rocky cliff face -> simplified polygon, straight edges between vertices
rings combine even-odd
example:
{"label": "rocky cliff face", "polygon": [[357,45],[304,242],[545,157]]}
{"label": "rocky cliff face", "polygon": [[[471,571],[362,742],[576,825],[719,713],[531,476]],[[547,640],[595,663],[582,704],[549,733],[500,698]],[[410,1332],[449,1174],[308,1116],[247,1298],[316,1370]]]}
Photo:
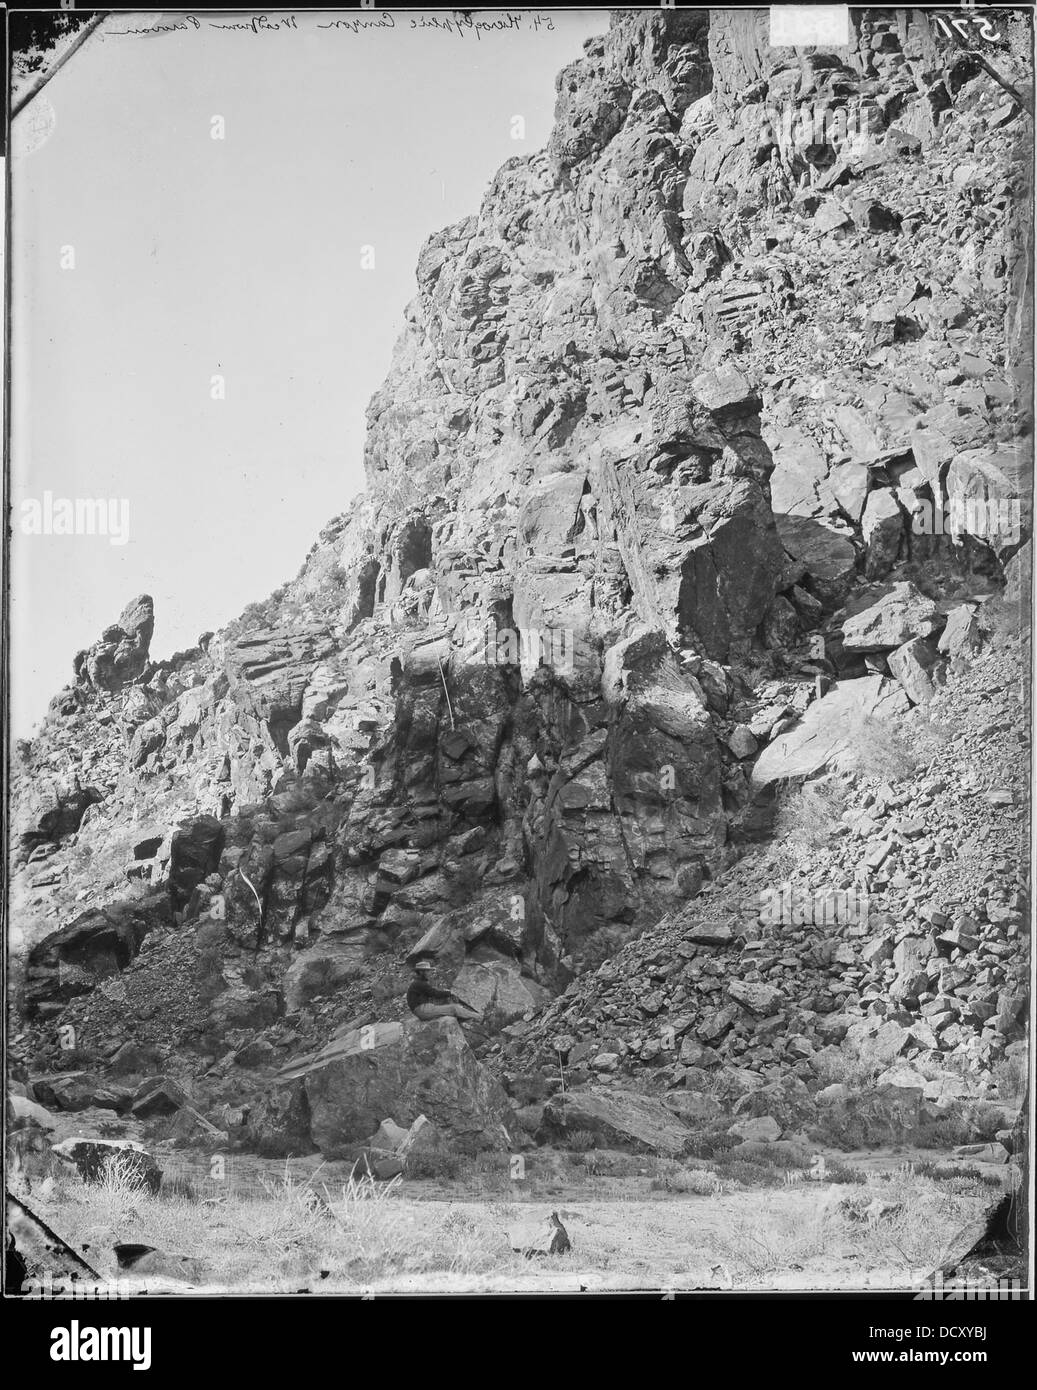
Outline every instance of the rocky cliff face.
{"label": "rocky cliff face", "polygon": [[[1029,583],[1030,463],[1024,215],[1030,117],[996,79],[915,11],[854,11],[851,47],[831,52],[769,48],[766,10],[621,14],[559,78],[555,128],[545,151],[501,168],[477,213],[428,240],[387,380],[369,405],[365,495],[324,529],[295,580],[191,651],[154,662],[152,601],[142,596],[76,665],[19,771],[15,898],[25,948],[23,1053],[37,1066],[65,1066],[54,1024],[73,1024],[77,1059],[97,1068],[133,1044],[185,1074],[207,1072],[247,1142],[242,1104],[296,1049],[324,1044],[336,1029],[401,1016],[406,961],[424,952],[512,1045],[554,996],[662,920],[672,924],[750,843],[768,835],[783,782],[825,771],[829,760],[803,754],[803,716],[851,687],[854,710],[919,708],[994,630],[979,619]],[[945,527],[943,503],[963,498],[998,525]]]}

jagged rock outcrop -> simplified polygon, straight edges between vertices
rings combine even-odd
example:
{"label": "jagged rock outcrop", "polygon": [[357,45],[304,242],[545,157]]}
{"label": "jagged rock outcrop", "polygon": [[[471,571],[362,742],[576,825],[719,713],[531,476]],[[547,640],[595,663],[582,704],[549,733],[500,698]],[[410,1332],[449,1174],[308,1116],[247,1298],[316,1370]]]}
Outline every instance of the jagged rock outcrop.
{"label": "jagged rock outcrop", "polygon": [[[1033,294],[1019,253],[1019,209],[1028,199],[1029,114],[919,11],[853,10],[850,45],[835,52],[771,48],[765,10],[619,12],[558,79],[556,124],[546,150],[507,161],[477,212],[428,238],[385,384],[370,402],[366,446],[367,492],[326,526],[295,579],[229,626],[162,662],[151,658],[154,612],[145,596],[75,660],[75,678],[21,757],[17,891],[29,957],[24,999],[38,1026],[63,1012],[82,1046],[113,1057],[126,1032],[230,1090],[254,1094],[300,1049],[318,1050],[338,1028],[392,1025],[402,1016],[408,961],[422,954],[486,1011],[476,1054],[523,1046],[534,1029],[581,1022],[600,1077],[624,1073],[628,1056],[698,1070],[703,1048],[799,1075],[834,1018],[871,1016],[894,985],[853,941],[761,966],[769,951],[702,919],[700,894],[764,839],[789,784],[841,767],[853,733],[940,707],[1029,593],[1031,413],[1023,345]],[[344,1100],[276,1092],[228,1125],[235,1134],[287,1153],[293,1144],[347,1142],[335,1124]],[[677,1062],[643,1024],[599,1017],[583,991],[631,961],[632,990],[677,1014]],[[996,1046],[973,1007],[951,1010],[955,1053],[977,1037],[988,1071]],[[650,930],[680,923],[689,956],[646,959]],[[767,1097],[773,1122],[796,1123],[798,1093]],[[52,1036],[34,1031],[24,1044],[56,1068]],[[980,971],[1008,970],[993,932]],[[878,866],[913,841],[897,830]],[[796,997],[768,1015],[771,988]]]}
{"label": "jagged rock outcrop", "polygon": [[[562,1067],[568,1088],[612,1078],[618,1086],[673,1087],[726,1100],[736,1114],[758,1105],[757,1113],[799,1126],[834,1104],[851,1111],[855,1100],[846,1087],[800,1094],[791,1113],[789,1087],[824,1076],[833,1050],[876,1067],[874,1104],[910,1105],[914,1123],[949,1106],[969,1106],[970,1124],[1010,1130],[1021,1097],[1007,1097],[995,1076],[1023,1057],[1030,906],[1019,857],[1025,837],[1017,820],[1026,776],[1002,737],[1019,705],[998,656],[987,649],[964,674],[936,692],[929,712],[902,721],[902,742],[886,746],[855,729],[845,710],[836,722],[841,734],[812,769],[843,768],[825,783],[808,849],[791,869],[779,865],[780,845],[735,867],[724,881],[572,985],[531,1021],[505,1035],[503,1060],[516,1075],[527,1076],[535,1066],[556,1085]],[[893,715],[879,711],[886,728]]]}
{"label": "jagged rock outcrop", "polygon": [[74,668],[77,684],[89,691],[114,693],[140,677],[148,666],[150,644],[154,630],[154,616],[153,601],[149,595],[143,595],[127,604],[116,624],[105,629],[99,641],[75,657]]}
{"label": "jagged rock outcrop", "polygon": [[80,786],[76,777],[72,788],[34,788],[26,800],[30,804],[25,810],[19,847],[30,863],[46,858],[60,843],[78,830],[89,807],[102,799],[100,793],[96,788]]}

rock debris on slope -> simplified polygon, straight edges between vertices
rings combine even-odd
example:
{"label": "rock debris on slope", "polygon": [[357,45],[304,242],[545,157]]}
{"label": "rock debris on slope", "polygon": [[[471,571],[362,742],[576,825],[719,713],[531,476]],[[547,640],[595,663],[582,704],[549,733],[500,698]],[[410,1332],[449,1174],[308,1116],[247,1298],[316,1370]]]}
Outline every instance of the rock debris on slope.
{"label": "rock debris on slope", "polygon": [[[1032,420],[1026,351],[1032,320],[1025,227],[1031,120],[1005,89],[932,27],[922,11],[854,10],[851,46],[834,53],[768,47],[765,11],[622,12],[558,78],[555,127],[545,151],[504,164],[477,212],[428,239],[387,379],[368,407],[367,492],[323,530],[296,578],[189,651],[155,660],[153,602],[141,595],[86,653],[15,768],[15,982],[25,1021],[12,1055],[27,1077],[82,1070],[103,1093],[107,1076],[174,1072],[196,1103],[192,1113],[233,1144],[354,1144],[373,1115],[340,1121],[351,1061],[304,1082],[283,1076],[340,1038],[403,1020],[408,961],[421,954],[485,1015],[485,1032],[444,1046],[409,1022],[406,1047],[439,1055],[448,1077],[433,1124],[468,1137],[477,1112],[492,1146],[499,1125],[551,1138],[583,1104],[583,1123],[652,1146],[730,1102],[747,1119],[794,1127],[812,1107],[821,1051],[880,1056],[892,1084],[926,1102],[989,1094],[1025,1020],[1023,629],[1028,622]],[[761,921],[759,893],[785,880],[774,821],[804,778],[840,802],[808,872],[792,869],[790,921]],[[868,921],[796,922],[795,891],[866,894]],[[398,1042],[363,1058],[392,1089]],[[402,1096],[392,1118],[405,1125],[427,1106]],[[180,1140],[197,1140],[199,1125],[179,1110]],[[509,1120],[494,1075],[511,1088]]]}

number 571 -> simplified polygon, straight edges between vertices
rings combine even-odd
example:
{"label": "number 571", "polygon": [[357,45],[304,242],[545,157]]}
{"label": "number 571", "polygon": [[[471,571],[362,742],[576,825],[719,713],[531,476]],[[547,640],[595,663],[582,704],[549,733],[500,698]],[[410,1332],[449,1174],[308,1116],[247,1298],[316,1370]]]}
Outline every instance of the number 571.
{"label": "number 571", "polygon": [[946,37],[951,37],[951,29],[955,30],[961,38],[968,39],[967,29],[970,24],[978,25],[980,37],[989,41],[1000,39],[1000,33],[993,26],[989,18],[974,16],[967,18],[960,18],[950,19],[940,14],[933,17],[933,22]]}

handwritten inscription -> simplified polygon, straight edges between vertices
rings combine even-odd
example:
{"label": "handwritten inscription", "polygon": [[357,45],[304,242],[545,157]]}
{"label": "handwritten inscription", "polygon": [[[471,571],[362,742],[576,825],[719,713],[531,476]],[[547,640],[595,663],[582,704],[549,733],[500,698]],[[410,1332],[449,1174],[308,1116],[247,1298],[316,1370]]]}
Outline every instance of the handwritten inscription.
{"label": "handwritten inscription", "polygon": [[[464,38],[472,34],[478,42],[488,35],[521,32],[552,32],[555,26],[551,15],[522,12],[504,12],[497,16],[456,11],[450,14],[409,14],[397,17],[387,12],[317,20],[313,26],[318,30],[344,32],[356,35],[367,30],[386,31],[400,30],[437,32]],[[263,14],[233,19],[201,19],[188,13],[174,21],[137,28],[107,30],[111,36],[140,36],[177,32],[191,33],[207,29],[251,35],[292,33],[301,29],[296,14],[272,16]]]}
{"label": "handwritten inscription", "polygon": [[994,42],[1001,38],[1001,34],[987,17],[980,15],[969,15],[954,18],[937,14],[932,16],[932,23],[944,37],[953,37],[951,30],[956,32],[961,39],[968,41],[970,26],[978,27],[978,36],[985,40]]}

